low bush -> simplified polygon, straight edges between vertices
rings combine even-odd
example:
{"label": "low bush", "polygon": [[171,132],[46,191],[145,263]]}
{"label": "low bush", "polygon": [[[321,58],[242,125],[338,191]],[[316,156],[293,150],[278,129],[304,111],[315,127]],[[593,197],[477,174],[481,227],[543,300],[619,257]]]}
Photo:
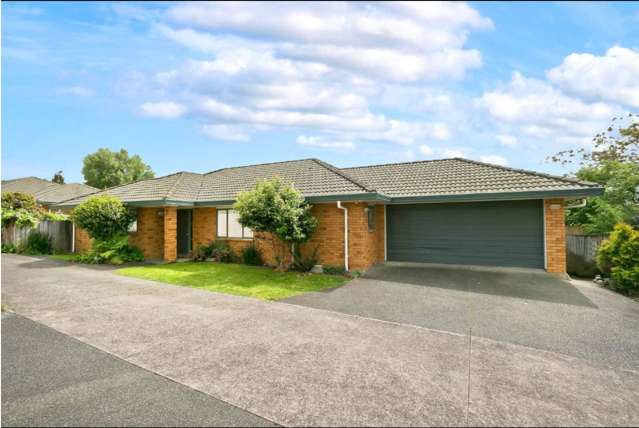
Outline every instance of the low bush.
{"label": "low bush", "polygon": [[305,256],[301,254],[301,250],[299,245],[296,245],[293,254],[293,262],[290,268],[292,270],[302,272],[308,272],[317,264],[318,260],[318,247],[316,246],[311,253]]}
{"label": "low bush", "polygon": [[191,257],[192,261],[197,262],[202,262],[211,257],[211,253],[210,246],[208,245],[202,245],[195,249],[192,253]]}
{"label": "low bush", "polygon": [[143,254],[140,249],[132,245],[128,244],[128,235],[120,235],[107,240],[94,240],[91,249],[85,253],[79,255],[77,261],[81,263],[96,264],[110,264],[119,265],[126,262],[143,261],[144,259]]}
{"label": "low bush", "polygon": [[343,266],[323,266],[323,273],[330,275],[340,275],[344,276],[347,275],[347,272]]}
{"label": "low bush", "polygon": [[9,244],[2,244],[1,251],[3,253],[16,253],[17,251],[17,249],[15,245],[13,244],[7,243]]}
{"label": "low bush", "polygon": [[215,259],[216,261],[228,263],[235,261],[235,256],[231,248],[227,242],[223,240],[216,240],[207,245],[203,245],[197,248],[193,253],[191,257],[194,262],[204,261],[210,258]]}
{"label": "low bush", "polygon": [[235,261],[235,256],[231,247],[226,241],[222,240],[219,240],[212,242],[210,250],[211,252],[211,257],[215,259],[220,262],[229,263]]}
{"label": "low bush", "polygon": [[255,266],[259,266],[263,265],[263,261],[259,250],[254,243],[253,243],[248,246],[242,249],[242,260],[244,264],[249,265]]}
{"label": "low bush", "polygon": [[597,254],[597,262],[598,266],[604,274],[609,276],[612,280],[610,283],[611,288],[627,293],[636,294],[639,290],[639,231],[627,224],[623,223],[619,223],[615,227],[608,240],[604,241],[600,247]]}
{"label": "low bush", "polygon": [[38,231],[32,231],[28,236],[24,243],[19,247],[18,252],[31,255],[52,254],[53,250],[52,242],[51,238],[48,234]]}

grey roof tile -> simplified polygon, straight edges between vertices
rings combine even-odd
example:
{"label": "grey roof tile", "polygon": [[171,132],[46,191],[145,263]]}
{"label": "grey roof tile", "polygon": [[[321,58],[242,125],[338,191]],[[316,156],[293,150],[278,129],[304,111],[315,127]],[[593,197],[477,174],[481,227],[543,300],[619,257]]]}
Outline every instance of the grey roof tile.
{"label": "grey roof tile", "polygon": [[598,186],[594,184],[529,171],[517,170],[459,158],[379,165],[339,169],[318,159],[308,159],[225,168],[203,174],[183,172],[115,187],[66,201],[61,205],[76,205],[94,195],[107,193],[119,197],[126,202],[151,202],[172,201],[195,202],[217,202],[234,200],[239,192],[251,190],[259,180],[268,179],[277,176],[293,184],[306,197],[352,195],[376,192],[389,197],[401,197],[532,191],[581,189]]}
{"label": "grey roof tile", "polygon": [[60,184],[36,177],[27,177],[10,180],[2,180],[2,192],[19,192],[33,195],[38,202],[47,204],[56,203],[73,198],[95,192],[99,189],[80,183],[72,183]]}
{"label": "grey roof tile", "polygon": [[357,179],[367,183],[381,193],[390,197],[401,197],[424,196],[534,191],[580,189],[599,186],[597,184],[581,182],[576,180],[529,171],[514,169],[461,158],[446,159],[346,168],[342,169]]}

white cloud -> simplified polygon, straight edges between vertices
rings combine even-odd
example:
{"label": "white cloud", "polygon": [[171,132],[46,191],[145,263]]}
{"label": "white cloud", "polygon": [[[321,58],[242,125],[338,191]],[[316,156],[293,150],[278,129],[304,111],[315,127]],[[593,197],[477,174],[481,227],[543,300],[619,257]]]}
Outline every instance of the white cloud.
{"label": "white cloud", "polygon": [[228,141],[237,141],[241,142],[245,141],[249,141],[250,138],[248,134],[243,130],[241,128],[222,124],[218,125],[208,124],[202,126],[201,130],[206,136],[214,139]]}
{"label": "white cloud", "polygon": [[148,102],[141,105],[139,110],[142,115],[167,119],[177,118],[182,116],[186,113],[186,109],[183,105],[173,102],[164,101],[166,102]]}
{"label": "white cloud", "polygon": [[505,157],[498,155],[481,155],[480,157],[480,161],[482,162],[499,165],[504,166],[508,165],[508,161]]}
{"label": "white cloud", "polygon": [[199,3],[179,4],[168,9],[168,16],[175,26],[187,27],[182,29],[175,29],[164,26],[161,31],[174,40],[195,49],[211,52],[218,48],[222,38],[231,36],[252,39],[270,40],[274,50],[287,57],[322,62],[330,66],[389,80],[406,81],[440,78],[462,77],[466,70],[481,66],[481,56],[478,51],[464,48],[469,30],[492,29],[492,22],[465,3],[418,2],[417,4],[375,3],[362,4],[346,2],[321,3],[301,2],[295,3],[273,2],[213,2],[203,4]]}
{"label": "white cloud", "polygon": [[496,137],[500,144],[501,145],[506,147],[513,148],[517,147],[518,143],[518,141],[516,137],[511,135],[497,135]]}
{"label": "white cloud", "polygon": [[623,104],[634,107],[639,107],[639,50],[624,48],[617,45],[607,50],[604,56],[596,56],[589,53],[574,53],[566,57],[561,65],[552,69],[547,72],[548,79],[563,90],[572,95],[589,100],[606,100]]}
{"label": "white cloud", "polygon": [[59,95],[65,95],[83,97],[88,97],[93,95],[96,93],[90,88],[79,86],[73,86],[69,87],[60,88],[55,92]]}
{"label": "white cloud", "polygon": [[351,150],[355,149],[355,144],[350,141],[341,141],[331,140],[319,137],[313,136],[306,136],[302,135],[297,138],[296,142],[301,145],[322,148],[334,149]]}
{"label": "white cloud", "polygon": [[521,73],[515,72],[507,86],[503,88],[484,93],[478,103],[488,111],[490,115],[502,125],[510,125],[514,132],[522,132],[535,138],[572,137],[591,137],[603,129],[614,115],[619,113],[619,109],[612,105],[601,102],[588,103],[569,96],[544,81],[524,77]]}
{"label": "white cloud", "polygon": [[444,149],[442,153],[444,157],[449,158],[463,158],[466,156],[464,152],[464,151],[457,149]]}
{"label": "white cloud", "polygon": [[433,149],[427,145],[420,145],[418,148],[419,152],[424,156],[429,156],[433,154]]}

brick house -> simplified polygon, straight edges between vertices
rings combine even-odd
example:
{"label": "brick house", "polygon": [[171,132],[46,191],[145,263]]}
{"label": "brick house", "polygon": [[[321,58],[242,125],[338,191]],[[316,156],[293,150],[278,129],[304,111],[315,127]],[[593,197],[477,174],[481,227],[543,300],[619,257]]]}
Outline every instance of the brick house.
{"label": "brick house", "polygon": [[[218,239],[227,240],[235,252],[254,241],[268,264],[273,264],[282,244],[269,237],[241,227],[232,206],[238,192],[251,190],[258,180],[278,176],[293,183],[312,205],[312,212],[319,221],[319,226],[311,241],[303,245],[302,250],[307,252],[317,248],[320,263],[326,266],[343,266],[349,269],[364,269],[383,261],[399,261],[541,268],[557,273],[565,272],[565,241],[564,208],[567,201],[601,194],[603,189],[594,184],[528,171],[519,170],[458,158],[346,168],[340,169],[316,159],[309,159],[227,168],[204,174],[182,172],[119,186],[63,202],[60,207],[71,208],[93,195],[107,193],[120,198],[137,212],[137,225],[129,240],[141,249],[147,259],[162,259],[170,263],[186,256],[194,248]],[[76,230],[76,250],[81,251],[91,245],[85,231]]]}

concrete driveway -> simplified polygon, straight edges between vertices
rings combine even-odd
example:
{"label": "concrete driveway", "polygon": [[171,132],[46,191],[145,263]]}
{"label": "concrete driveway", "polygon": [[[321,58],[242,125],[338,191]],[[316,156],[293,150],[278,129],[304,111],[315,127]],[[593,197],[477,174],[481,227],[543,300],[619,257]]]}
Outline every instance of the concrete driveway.
{"label": "concrete driveway", "polygon": [[540,270],[522,269],[463,268],[454,266],[390,263],[375,267],[359,278],[340,288],[293,297],[287,302],[345,313],[462,334],[478,336],[583,358],[598,363],[635,370],[639,368],[639,303],[587,281],[566,280]]}
{"label": "concrete driveway", "polygon": [[639,425],[639,371],[486,338],[433,330],[419,326],[368,318],[284,303],[262,301],[116,276],[107,270],[65,265],[47,260],[5,255],[2,259],[2,301],[18,313],[132,363],[263,418],[281,425],[458,425]]}

